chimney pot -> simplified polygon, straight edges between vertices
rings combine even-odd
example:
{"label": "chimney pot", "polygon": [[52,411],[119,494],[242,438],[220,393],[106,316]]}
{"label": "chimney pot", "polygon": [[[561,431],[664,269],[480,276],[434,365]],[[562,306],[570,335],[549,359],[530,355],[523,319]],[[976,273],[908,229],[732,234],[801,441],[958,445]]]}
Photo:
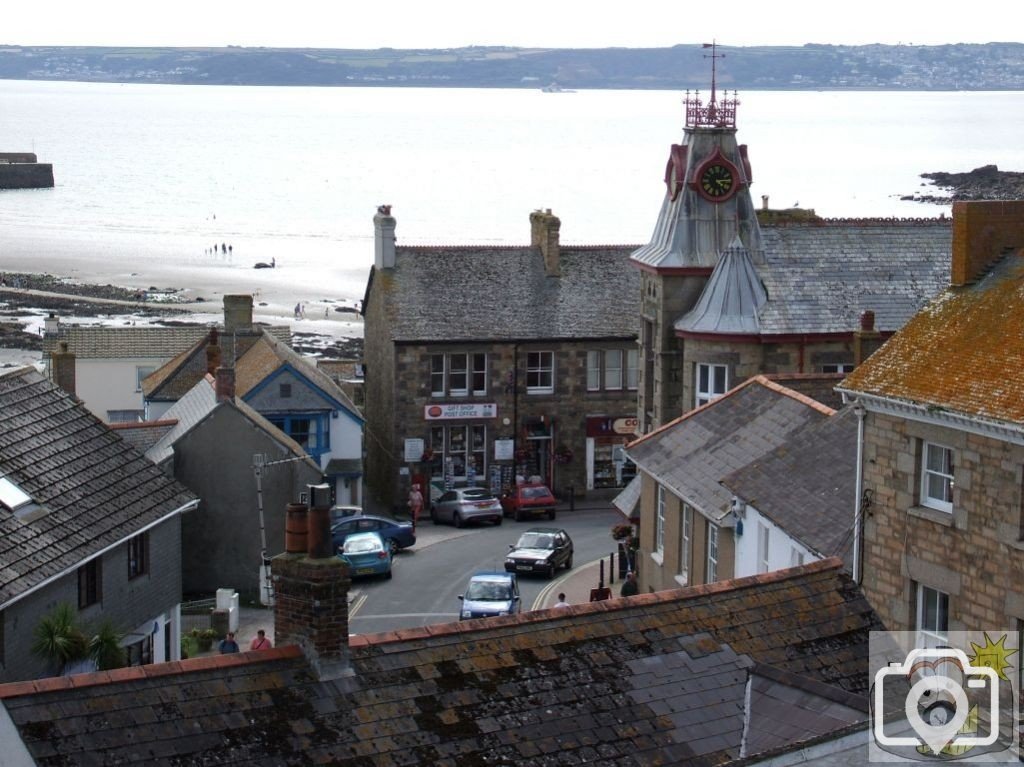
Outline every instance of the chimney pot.
{"label": "chimney pot", "polygon": [[286,510],[285,551],[289,554],[304,554],[307,550],[307,539],[308,507],[303,503],[289,503]]}
{"label": "chimney pot", "polygon": [[310,504],[307,531],[308,556],[312,559],[328,558],[334,555],[330,527],[330,486],[326,484],[308,485]]}
{"label": "chimney pot", "polygon": [[860,316],[860,328],[864,331],[870,331],[874,330],[875,315],[872,310],[864,310]]}
{"label": "chimney pot", "polygon": [[379,269],[390,269],[396,266],[396,251],[395,238],[396,220],[391,214],[391,204],[378,205],[374,220],[375,266]]}

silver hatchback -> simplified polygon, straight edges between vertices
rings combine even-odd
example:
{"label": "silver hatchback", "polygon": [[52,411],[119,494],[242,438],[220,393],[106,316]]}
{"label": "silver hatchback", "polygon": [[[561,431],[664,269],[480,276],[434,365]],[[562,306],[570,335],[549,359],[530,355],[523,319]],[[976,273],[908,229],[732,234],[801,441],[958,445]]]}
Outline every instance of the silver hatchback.
{"label": "silver hatchback", "polygon": [[431,519],[436,524],[443,522],[451,523],[458,527],[463,527],[465,523],[472,521],[490,521],[500,526],[503,519],[503,509],[497,498],[488,489],[476,487],[447,490],[434,502],[430,512]]}

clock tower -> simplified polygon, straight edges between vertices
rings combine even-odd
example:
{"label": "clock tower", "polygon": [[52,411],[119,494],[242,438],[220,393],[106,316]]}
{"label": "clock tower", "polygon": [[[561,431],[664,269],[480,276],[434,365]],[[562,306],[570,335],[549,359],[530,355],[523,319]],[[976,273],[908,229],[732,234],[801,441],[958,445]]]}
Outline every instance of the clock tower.
{"label": "clock tower", "polygon": [[752,173],[746,146],[736,143],[736,113],[739,102],[735,92],[717,95],[714,63],[720,56],[712,43],[712,85],[710,99],[705,103],[698,92],[686,92],[684,100],[686,119],[682,143],[672,145],[664,172],[666,191],[651,241],[631,254],[631,263],[641,271],[640,378],[638,408],[640,432],[650,431],[682,414],[687,409],[683,403],[682,341],[674,332],[674,322],[693,307],[724,250],[733,245],[737,237],[756,263],[762,256],[761,234],[750,192]]}

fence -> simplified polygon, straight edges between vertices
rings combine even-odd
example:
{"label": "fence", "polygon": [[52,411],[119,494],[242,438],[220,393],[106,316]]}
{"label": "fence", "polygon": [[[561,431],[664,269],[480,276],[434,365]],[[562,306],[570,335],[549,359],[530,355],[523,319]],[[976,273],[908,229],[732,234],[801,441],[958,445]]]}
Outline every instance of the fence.
{"label": "fence", "polygon": [[211,617],[216,605],[216,598],[210,598],[181,603],[181,633],[186,633],[195,628],[204,629],[211,628],[212,623]]}

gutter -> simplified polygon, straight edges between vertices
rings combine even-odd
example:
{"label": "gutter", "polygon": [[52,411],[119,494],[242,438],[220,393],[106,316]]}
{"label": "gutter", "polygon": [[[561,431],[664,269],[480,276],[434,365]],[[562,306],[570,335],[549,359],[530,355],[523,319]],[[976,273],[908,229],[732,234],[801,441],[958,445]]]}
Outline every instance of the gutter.
{"label": "gutter", "polygon": [[83,565],[100,557],[117,547],[123,544],[132,537],[148,531],[161,524],[174,515],[181,514],[195,510],[201,501],[197,498],[163,516],[146,526],[133,532],[130,536],[124,537],[93,554],[80,560],[72,567],[64,570],[40,582],[6,602],[0,605],[0,610],[5,609],[76,570]]}

